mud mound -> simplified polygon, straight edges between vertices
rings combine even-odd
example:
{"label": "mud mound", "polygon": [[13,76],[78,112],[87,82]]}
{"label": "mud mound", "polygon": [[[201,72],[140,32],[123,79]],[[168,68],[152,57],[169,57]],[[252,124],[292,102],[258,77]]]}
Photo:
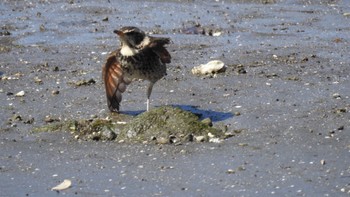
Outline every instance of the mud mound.
{"label": "mud mound", "polygon": [[198,116],[188,111],[186,111],[176,107],[165,106],[163,107],[155,108],[148,112],[143,113],[135,117],[121,114],[113,115],[110,120],[104,119],[78,120],[71,120],[64,122],[55,123],[34,129],[34,131],[43,132],[58,130],[71,132],[75,139],[91,141],[89,140],[100,141],[113,141],[131,143],[146,143],[169,144],[181,144],[181,143],[194,141],[199,142],[220,142],[225,138],[233,136],[218,129],[213,127],[210,119],[199,120]]}
{"label": "mud mound", "polygon": [[188,141],[207,141],[211,138],[217,138],[219,139],[224,137],[224,133],[218,129],[211,127],[204,122],[199,121],[197,116],[190,112],[177,108],[167,106],[165,107],[161,107],[139,115],[125,126],[116,139],[129,142],[143,142],[154,141],[158,143],[176,143]]}

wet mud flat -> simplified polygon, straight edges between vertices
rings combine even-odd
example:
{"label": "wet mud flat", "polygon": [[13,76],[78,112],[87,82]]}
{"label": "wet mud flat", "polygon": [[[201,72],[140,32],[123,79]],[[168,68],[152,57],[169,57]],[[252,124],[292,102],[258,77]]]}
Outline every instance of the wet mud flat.
{"label": "wet mud flat", "polygon": [[[348,196],[350,192],[350,136],[349,131],[350,61],[349,54],[350,8],[345,1],[238,1],[40,1],[5,1],[0,2],[0,79],[0,173],[1,196],[180,196]],[[168,48],[173,58],[168,68],[168,75],[155,85],[152,95],[152,107],[173,106],[198,115],[202,120],[210,117],[214,128],[225,128],[227,132],[242,131],[219,143],[197,142],[184,142],[180,144],[144,143],[120,143],[116,141],[76,139],[68,128],[55,131],[35,132],[36,128],[48,127],[73,120],[86,120],[107,119],[113,117],[107,110],[101,75],[101,67],[108,53],[119,45],[113,30],[126,25],[137,26],[152,34],[171,38],[173,42]],[[143,113],[146,106],[146,82],[134,82],[123,96],[122,108],[123,114],[134,118]],[[212,60],[222,60],[226,66],[225,72],[209,75],[198,76],[191,73],[192,68]],[[50,190],[65,179],[72,180],[72,186],[68,189],[58,192]]]}

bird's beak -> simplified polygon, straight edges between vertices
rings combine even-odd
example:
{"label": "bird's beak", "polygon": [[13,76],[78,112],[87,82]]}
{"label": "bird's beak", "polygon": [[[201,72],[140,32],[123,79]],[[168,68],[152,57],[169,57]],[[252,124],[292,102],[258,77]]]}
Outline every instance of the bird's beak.
{"label": "bird's beak", "polygon": [[122,31],[118,30],[114,30],[114,33],[121,37],[125,35]]}

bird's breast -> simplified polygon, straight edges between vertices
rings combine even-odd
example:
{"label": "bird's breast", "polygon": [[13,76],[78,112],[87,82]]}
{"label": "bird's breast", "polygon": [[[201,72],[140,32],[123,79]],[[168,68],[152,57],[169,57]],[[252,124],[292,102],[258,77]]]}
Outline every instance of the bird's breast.
{"label": "bird's breast", "polygon": [[149,53],[138,53],[132,56],[123,56],[122,53],[119,57],[119,61],[123,70],[123,72],[127,77],[132,78],[141,79],[145,79],[150,81],[154,81],[158,80],[164,76],[166,75],[166,65],[161,62],[159,57],[154,53],[147,52]]}

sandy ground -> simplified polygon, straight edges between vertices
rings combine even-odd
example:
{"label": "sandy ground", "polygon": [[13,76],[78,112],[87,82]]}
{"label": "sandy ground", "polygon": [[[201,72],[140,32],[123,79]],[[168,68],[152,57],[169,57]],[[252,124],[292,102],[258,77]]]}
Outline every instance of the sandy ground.
{"label": "sandy ground", "polygon": [[[3,0],[0,4],[1,21],[0,40],[0,180],[1,196],[252,196],[350,196],[350,124],[349,120],[350,96],[350,29],[349,2],[337,0],[319,1],[308,0],[262,1],[135,1],[60,1],[56,0],[26,1]],[[98,117],[104,118],[109,116],[101,76],[101,67],[109,51],[114,50],[119,44],[112,30],[126,25],[138,26],[148,32],[172,38],[173,44],[168,47],[174,59],[168,67],[168,75],[155,85],[152,97],[152,106],[175,105],[213,119],[215,126],[227,126],[229,130],[240,129],[244,132],[221,143],[191,143],[178,146],[170,145],[123,144],[113,142],[93,142],[77,141],[67,132],[34,133],[33,128],[63,120]],[[122,104],[123,113],[137,115],[146,109],[145,82],[135,82],[129,87]],[[212,77],[198,77],[191,74],[191,68],[214,59],[223,60],[227,66],[226,72]],[[72,187],[58,193],[50,190],[65,179],[73,180]],[[206,34],[185,34],[195,24],[200,25]],[[75,85],[82,80],[96,82],[79,86]],[[25,96],[15,96],[23,90]]]}

